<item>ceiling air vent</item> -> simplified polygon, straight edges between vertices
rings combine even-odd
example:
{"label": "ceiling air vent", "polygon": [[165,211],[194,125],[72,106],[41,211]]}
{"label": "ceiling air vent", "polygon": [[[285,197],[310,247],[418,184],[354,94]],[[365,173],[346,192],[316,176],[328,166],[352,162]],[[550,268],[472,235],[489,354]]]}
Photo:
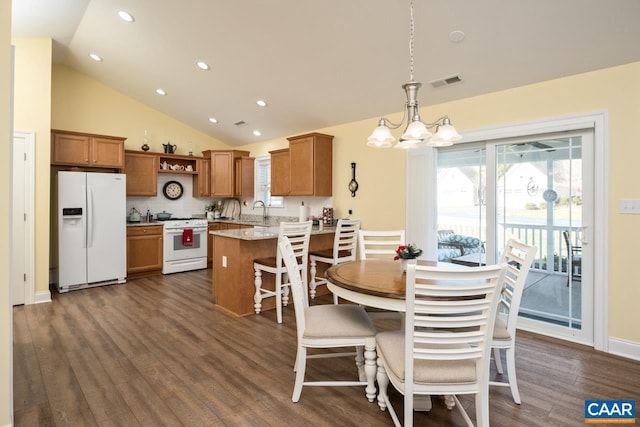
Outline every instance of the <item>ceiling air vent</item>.
{"label": "ceiling air vent", "polygon": [[234,125],[238,127],[242,127],[242,126],[246,125],[246,122],[242,120],[239,121],[234,123]]}
{"label": "ceiling air vent", "polygon": [[431,81],[430,84],[435,88],[456,84],[462,82],[460,75],[455,75],[447,77]]}

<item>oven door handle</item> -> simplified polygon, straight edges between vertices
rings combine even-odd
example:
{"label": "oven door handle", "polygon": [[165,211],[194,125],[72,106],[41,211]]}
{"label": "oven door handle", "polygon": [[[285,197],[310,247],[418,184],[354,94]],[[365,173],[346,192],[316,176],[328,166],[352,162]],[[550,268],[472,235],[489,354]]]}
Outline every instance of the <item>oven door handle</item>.
{"label": "oven door handle", "polygon": [[[164,230],[164,233],[167,234],[182,234],[184,230],[185,229],[170,229],[168,230]],[[206,232],[207,230],[207,228],[194,228],[192,229],[194,233]]]}

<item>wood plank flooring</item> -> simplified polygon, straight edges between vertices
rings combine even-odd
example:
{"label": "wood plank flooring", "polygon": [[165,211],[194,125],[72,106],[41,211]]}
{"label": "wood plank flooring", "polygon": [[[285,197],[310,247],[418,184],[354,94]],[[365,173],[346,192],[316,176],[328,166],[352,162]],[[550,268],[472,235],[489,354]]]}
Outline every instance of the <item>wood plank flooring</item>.
{"label": "wood plank flooring", "polygon": [[[291,403],[294,378],[292,367],[296,346],[295,323],[292,306],[284,309],[284,324],[276,324],[274,311],[238,318],[215,308],[211,294],[211,270],[132,280],[125,284],[76,291],[61,295],[54,293],[52,303],[14,307],[14,402],[16,426],[392,426],[388,413],[379,411],[376,403],[369,403],[360,387],[304,387],[300,403]],[[493,426],[583,426],[584,399],[640,399],[640,363],[602,353],[581,346],[522,332],[518,336],[516,356],[522,405],[513,404],[508,388],[490,388],[490,419]],[[339,358],[309,361],[307,375],[310,379],[332,378],[354,379],[355,369],[352,360]],[[440,397],[434,397],[433,410],[428,413],[416,413],[415,425],[463,426],[464,421],[458,411],[447,411]],[[460,400],[474,420],[475,416],[473,397],[463,395]],[[397,411],[401,412],[401,396],[389,387]],[[381,330],[396,327],[393,321],[377,321]]]}

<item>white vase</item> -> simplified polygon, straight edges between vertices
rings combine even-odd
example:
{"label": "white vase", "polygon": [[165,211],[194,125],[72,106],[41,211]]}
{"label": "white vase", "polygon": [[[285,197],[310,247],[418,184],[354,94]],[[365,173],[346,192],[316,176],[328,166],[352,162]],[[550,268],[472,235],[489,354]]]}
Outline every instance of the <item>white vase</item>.
{"label": "white vase", "polygon": [[410,264],[415,264],[417,263],[417,259],[401,259],[402,264],[402,268],[403,272],[406,272],[407,270],[407,265]]}

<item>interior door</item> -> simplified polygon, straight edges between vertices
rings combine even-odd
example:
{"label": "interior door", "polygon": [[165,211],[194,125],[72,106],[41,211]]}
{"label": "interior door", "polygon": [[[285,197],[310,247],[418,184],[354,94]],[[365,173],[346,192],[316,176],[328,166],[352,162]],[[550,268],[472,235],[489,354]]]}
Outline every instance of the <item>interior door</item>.
{"label": "interior door", "polygon": [[25,150],[24,139],[19,137],[14,137],[12,148],[12,188],[11,247],[12,249],[11,258],[12,305],[19,305],[25,303],[25,287],[27,268],[26,270],[27,250],[25,238],[27,234],[25,224],[26,226],[27,213],[25,195]]}

